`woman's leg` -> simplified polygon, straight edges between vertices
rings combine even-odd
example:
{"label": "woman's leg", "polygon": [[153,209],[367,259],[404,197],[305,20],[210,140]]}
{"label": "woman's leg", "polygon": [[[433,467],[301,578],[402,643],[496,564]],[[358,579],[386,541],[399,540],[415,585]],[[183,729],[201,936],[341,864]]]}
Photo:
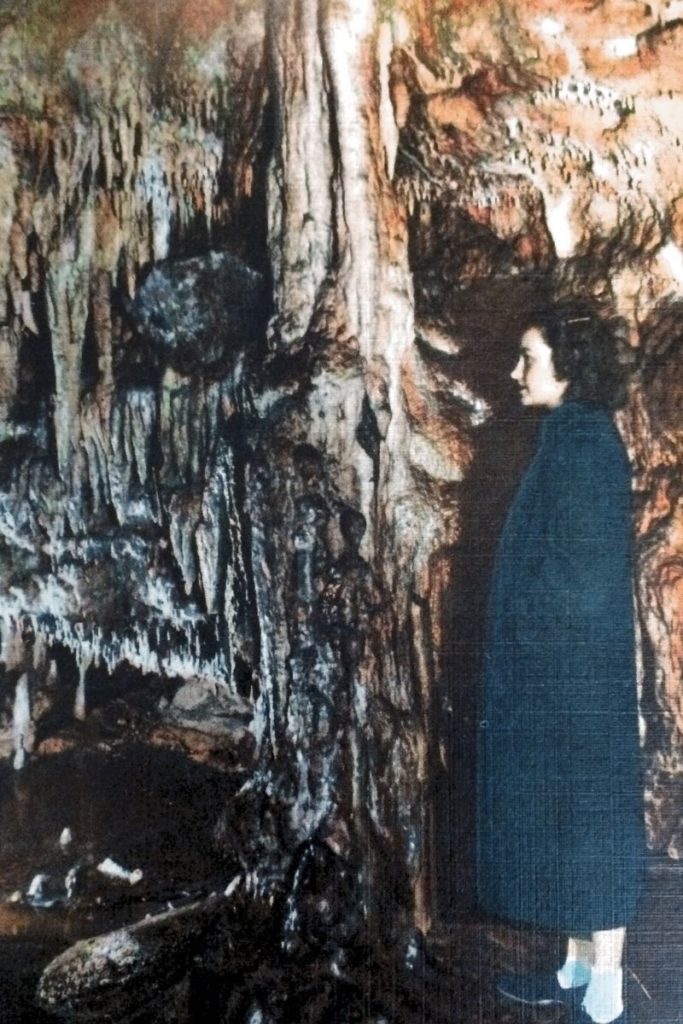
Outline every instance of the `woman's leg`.
{"label": "woman's leg", "polygon": [[594,960],[594,966],[596,970],[617,970],[622,968],[626,931],[625,926],[610,930],[593,932]]}
{"label": "woman's leg", "polygon": [[567,989],[585,985],[589,982],[593,963],[594,947],[592,939],[576,936],[570,936],[568,940],[566,958],[564,963],[557,973],[558,981],[562,988]]}
{"label": "woman's leg", "polygon": [[626,933],[626,927],[593,932],[594,960],[590,979],[583,1003],[586,1013],[599,1024],[606,1024],[617,1019],[623,1013],[623,955]]}

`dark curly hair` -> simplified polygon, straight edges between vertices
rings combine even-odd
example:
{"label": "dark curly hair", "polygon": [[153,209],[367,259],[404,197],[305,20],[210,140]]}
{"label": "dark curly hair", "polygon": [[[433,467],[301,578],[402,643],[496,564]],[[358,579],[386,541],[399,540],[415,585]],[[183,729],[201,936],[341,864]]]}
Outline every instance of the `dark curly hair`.
{"label": "dark curly hair", "polygon": [[566,300],[557,303],[536,307],[526,319],[526,328],[538,328],[552,352],[553,366],[558,379],[570,382],[564,400],[576,400],[593,407],[615,409],[624,403],[626,396],[626,371],[619,358],[619,326],[617,320],[603,318],[587,300]]}

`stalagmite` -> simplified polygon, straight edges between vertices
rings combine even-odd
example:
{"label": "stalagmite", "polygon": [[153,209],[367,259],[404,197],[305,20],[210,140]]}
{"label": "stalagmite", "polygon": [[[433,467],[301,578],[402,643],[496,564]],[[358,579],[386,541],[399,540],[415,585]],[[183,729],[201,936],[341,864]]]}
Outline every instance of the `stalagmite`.
{"label": "stalagmite", "polygon": [[12,716],[12,726],[14,753],[13,766],[15,770],[20,770],[25,766],[26,756],[33,751],[35,739],[35,731],[31,715],[31,703],[29,677],[27,673],[22,673],[16,685]]}

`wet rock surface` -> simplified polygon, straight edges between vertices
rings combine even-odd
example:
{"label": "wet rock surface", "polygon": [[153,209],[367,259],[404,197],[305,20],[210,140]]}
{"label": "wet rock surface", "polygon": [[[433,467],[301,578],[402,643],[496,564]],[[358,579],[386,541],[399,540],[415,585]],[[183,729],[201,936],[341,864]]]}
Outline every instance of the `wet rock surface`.
{"label": "wet rock surface", "polygon": [[281,1022],[300,1020],[357,1022],[448,1020],[448,1012],[436,1003],[426,1019],[424,1013],[425,986],[448,985],[442,966],[417,933],[379,954],[363,932],[350,864],[321,842],[310,842],[295,853],[287,882],[273,900],[261,901],[246,879],[230,887],[231,893],[148,918],[128,928],[76,943],[56,958],[44,969],[38,988],[38,1004],[65,1020],[98,1020],[105,1016],[113,1021],[162,1020],[176,1001],[174,986],[185,973],[189,976],[187,1016],[169,1018],[240,1024],[255,1020]]}
{"label": "wet rock surface", "polygon": [[51,962],[42,974],[37,992],[38,1006],[69,1021],[130,1020],[167,999],[169,991],[187,975],[192,959],[212,921],[220,911],[220,900],[216,899],[153,916],[128,928],[80,941]]}

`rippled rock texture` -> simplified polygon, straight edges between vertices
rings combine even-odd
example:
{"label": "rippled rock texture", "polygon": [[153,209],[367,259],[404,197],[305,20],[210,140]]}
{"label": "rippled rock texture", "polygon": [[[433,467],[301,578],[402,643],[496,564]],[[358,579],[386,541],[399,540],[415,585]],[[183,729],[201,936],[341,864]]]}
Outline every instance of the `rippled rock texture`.
{"label": "rippled rock texture", "polygon": [[[265,890],[286,872],[293,849],[315,835],[360,867],[359,904],[369,915],[427,929],[437,905],[439,834],[451,826],[437,795],[445,787],[469,799],[478,635],[491,550],[507,497],[526,455],[530,425],[516,410],[508,377],[523,311],[539,296],[590,295],[622,323],[623,358],[633,371],[631,397],[619,421],[632,456],[636,479],[643,733],[649,760],[648,809],[652,846],[677,858],[683,850],[682,541],[681,469],[683,387],[679,322],[683,289],[683,217],[678,176],[683,88],[676,62],[683,12],[680,3],[534,2],[246,0],[133,4],[31,0],[22,11],[0,11],[0,67],[11,86],[0,98],[0,497],[0,620],[5,687],[2,750],[20,768],[38,752],[48,753],[64,721],[84,722],[122,670],[158,691],[157,721],[146,737],[248,770],[244,785],[220,819],[222,837]],[[381,906],[389,864],[393,873],[390,905]]]}

